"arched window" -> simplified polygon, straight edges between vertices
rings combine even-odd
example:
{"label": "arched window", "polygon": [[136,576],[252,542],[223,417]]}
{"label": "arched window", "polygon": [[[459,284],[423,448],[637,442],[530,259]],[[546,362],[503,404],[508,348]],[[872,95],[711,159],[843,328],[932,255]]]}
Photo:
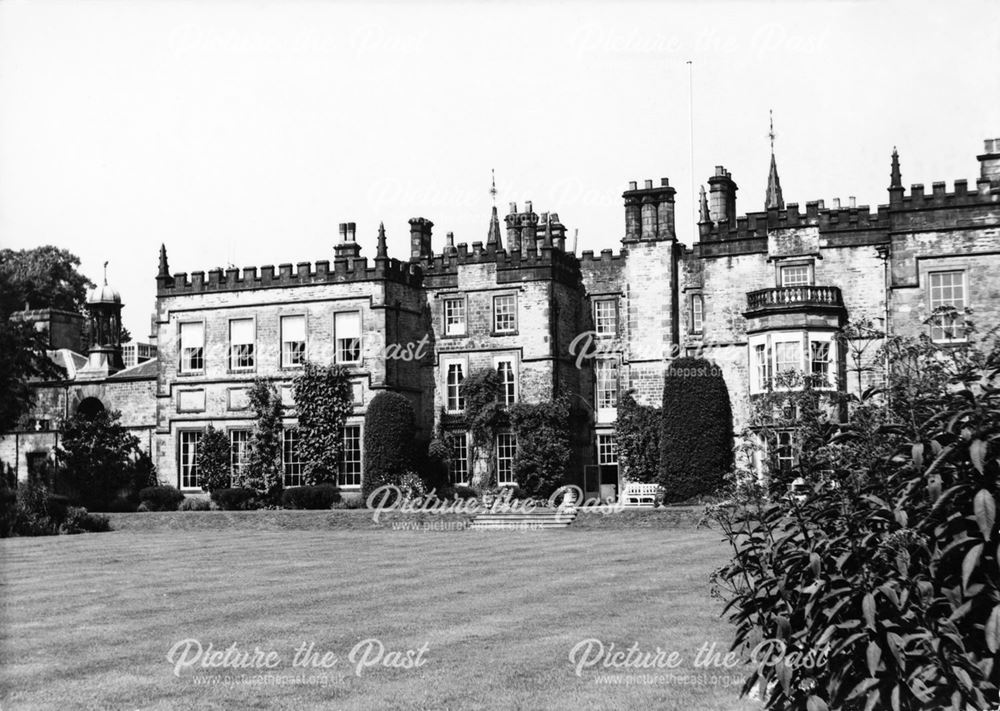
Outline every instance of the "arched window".
{"label": "arched window", "polygon": [[99,399],[91,396],[86,398],[81,401],[77,408],[77,414],[87,419],[94,419],[105,411],[105,407]]}

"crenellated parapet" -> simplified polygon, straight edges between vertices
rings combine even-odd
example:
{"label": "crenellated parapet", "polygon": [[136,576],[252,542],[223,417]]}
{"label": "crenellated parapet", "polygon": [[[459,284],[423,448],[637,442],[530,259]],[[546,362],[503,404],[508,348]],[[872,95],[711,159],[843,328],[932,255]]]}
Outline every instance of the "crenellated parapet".
{"label": "crenellated parapet", "polygon": [[373,281],[389,281],[415,287],[422,286],[423,271],[420,266],[395,259],[376,259],[373,266],[369,266],[368,258],[338,259],[333,261],[301,262],[295,265],[288,263],[279,265],[277,269],[273,266],[234,268],[191,272],[157,277],[157,296],[165,296],[292,287],[322,284]]}
{"label": "crenellated parapet", "polygon": [[498,282],[503,283],[541,279],[554,279],[563,283],[576,284],[580,278],[580,264],[578,259],[573,255],[553,246],[543,245],[534,250],[524,251],[520,249],[497,250],[491,245],[485,245],[480,241],[475,241],[470,248],[467,243],[460,243],[451,250],[421,262],[424,278],[428,285],[439,287],[455,280],[461,266],[495,264]]}

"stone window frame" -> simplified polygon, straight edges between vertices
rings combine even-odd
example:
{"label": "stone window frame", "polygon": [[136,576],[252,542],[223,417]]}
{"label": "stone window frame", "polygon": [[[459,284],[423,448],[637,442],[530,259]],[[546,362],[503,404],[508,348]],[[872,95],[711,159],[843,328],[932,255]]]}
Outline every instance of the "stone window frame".
{"label": "stone window frame", "polygon": [[[200,319],[190,319],[178,320],[176,328],[177,358],[177,374],[182,377],[187,376],[205,375],[207,366],[207,323],[205,318]],[[200,324],[202,328],[201,365],[201,369],[185,369],[184,364],[184,344],[182,336],[183,326],[190,324]]]}
{"label": "stone window frame", "polygon": [[[343,445],[337,470],[337,483],[342,490],[357,491],[362,488],[364,473],[364,425],[362,419],[351,418],[345,423],[341,433],[341,439]],[[346,474],[345,469],[346,461],[348,431],[357,429],[356,445],[357,461],[351,460],[352,467],[356,465],[357,471],[351,471],[353,481],[356,473],[357,483],[345,483]]]}
{"label": "stone window frame", "polygon": [[246,411],[250,409],[249,400],[244,407],[234,407],[232,398],[233,396],[233,391],[242,390],[249,392],[249,386],[238,386],[236,387],[230,387],[226,389],[226,407],[227,411],[238,412]]}
{"label": "stone window frame", "polygon": [[[197,484],[199,476],[197,457],[197,449],[205,431],[204,427],[185,427],[176,429],[176,449],[177,479],[178,489],[186,492],[202,491],[201,487]],[[189,435],[197,435],[197,439],[194,445],[194,452],[191,465],[192,473],[195,482],[194,486],[185,486],[185,471],[184,452],[185,438]]]}
{"label": "stone window frame", "polygon": [[[468,486],[471,480],[471,460],[470,456],[471,452],[470,432],[463,430],[453,430],[445,433],[445,440],[449,455],[448,462],[448,472],[449,482],[454,486]],[[457,481],[453,466],[454,457],[452,455],[454,451],[453,441],[461,441],[464,452],[464,477]]]}
{"label": "stone window frame", "polygon": [[[593,367],[594,377],[593,381],[594,387],[594,409],[596,422],[608,423],[616,421],[617,410],[621,397],[621,370],[622,364],[620,358],[616,356],[595,358]],[[601,381],[599,372],[606,364],[610,366],[615,375],[614,380],[614,404],[608,407],[601,407]]]}
{"label": "stone window frame", "polygon": [[[619,337],[619,324],[620,320],[619,307],[619,299],[614,296],[606,296],[602,297],[595,297],[592,301],[592,317],[594,325],[594,334],[599,338],[615,338]],[[598,317],[598,306],[607,304],[611,304],[613,313],[612,317],[612,328],[610,332],[602,332],[600,325],[601,321]]]}
{"label": "stone window frame", "polygon": [[301,437],[297,424],[282,426],[281,444],[282,486],[287,487],[301,486],[305,484],[304,471],[305,461],[300,450]]}
{"label": "stone window frame", "polygon": [[[608,431],[600,431],[595,433],[595,444],[597,456],[596,459],[598,466],[619,466],[617,441],[613,430]],[[613,457],[613,461],[606,461],[603,457],[608,454]],[[606,447],[602,446],[602,438],[606,441],[610,441],[610,445]]]}
{"label": "stone window frame", "polygon": [[[300,370],[304,368],[304,363],[307,358],[308,350],[309,316],[307,312],[286,313],[278,313],[279,349],[279,367],[283,370]],[[303,342],[302,363],[286,363],[284,334],[285,326],[285,319],[295,318],[300,316],[303,320]],[[288,341],[288,343],[293,343],[293,341]]]}
{"label": "stone window frame", "polygon": [[[258,350],[256,347],[258,339],[257,316],[255,314],[247,316],[231,316],[227,318],[227,374],[242,374],[255,373],[257,370],[258,358]],[[253,335],[251,342],[250,358],[252,362],[250,366],[234,367],[234,345],[232,339],[232,324],[237,321],[250,321]]]}
{"label": "stone window frame", "polygon": [[704,297],[701,291],[696,291],[689,294],[688,300],[689,314],[689,333],[695,335],[699,335],[703,333],[704,327]]}
{"label": "stone window frame", "polygon": [[[516,478],[514,470],[514,464],[517,448],[517,438],[515,433],[510,431],[505,431],[496,433],[495,451],[497,480],[497,486],[517,486]],[[509,479],[501,480],[501,475],[509,472]]]}
{"label": "stone window frame", "polygon": [[[520,385],[519,381],[520,371],[517,353],[504,353],[493,355],[493,367],[501,378],[501,385],[504,389],[502,404],[506,406],[512,405],[518,401],[520,393]],[[510,364],[513,378],[513,396],[508,400],[506,389],[505,385],[500,374],[500,364],[505,363]]]}
{"label": "stone window frame", "polygon": [[[491,336],[514,336],[518,335],[519,329],[519,301],[517,292],[511,292],[493,294],[492,299],[491,322]],[[497,305],[499,299],[509,299],[513,299],[513,307],[512,311],[513,321],[513,327],[508,330],[498,330],[497,325]]]}
{"label": "stone window frame", "polygon": [[[469,319],[468,294],[451,293],[451,294],[442,295],[442,328],[441,330],[443,338],[460,338],[468,336],[469,330]],[[463,319],[463,327],[461,332],[451,333],[448,332],[448,304],[457,302],[461,304]]]}
{"label": "stone window frame", "polygon": [[[794,258],[792,259],[783,259],[775,261],[775,283],[777,288],[793,288],[797,286],[811,286],[815,285],[815,258]],[[803,283],[788,285],[784,283],[783,269],[787,268],[800,268],[803,267],[807,268],[807,281]]]}
{"label": "stone window frame", "polygon": [[[934,338],[935,329],[944,330],[944,326],[934,323],[928,324],[928,334],[932,342],[939,345],[962,345],[968,342],[968,334],[965,324],[965,310],[969,308],[969,288],[968,269],[966,263],[950,265],[940,264],[934,267],[928,266],[923,273],[926,279],[926,294],[929,316],[935,320],[943,316],[934,317],[935,308],[933,296],[934,286],[933,281],[934,276],[959,274],[961,279],[962,299],[962,307],[954,307],[958,313],[952,326],[956,333],[961,332],[961,336],[948,338]],[[955,304],[947,304],[951,307]]]}
{"label": "stone window frame", "polygon": [[[839,382],[840,349],[834,330],[793,329],[789,330],[770,331],[753,334],[748,338],[747,346],[749,371],[748,386],[751,395],[763,394],[772,389],[776,391],[800,390],[805,385],[794,388],[779,387],[774,383],[779,373],[777,365],[777,344],[794,342],[799,344],[800,366],[798,370],[803,376],[813,376],[813,342],[821,342],[828,345],[828,382],[822,385],[814,383],[813,388],[825,390],[836,390]],[[766,359],[767,382],[761,382],[761,369],[757,356],[762,345]]]}
{"label": "stone window frame", "polygon": [[[364,341],[364,316],[361,308],[354,308],[335,311],[333,314],[333,333],[334,355],[334,362],[339,365],[361,367],[364,357],[363,347]],[[337,332],[337,319],[338,315],[347,314],[353,314],[357,314],[358,320],[358,329],[357,358],[354,360],[345,360],[341,359],[339,339]]]}
{"label": "stone window frame", "polygon": [[[461,414],[464,410],[464,398],[461,393],[462,384],[469,374],[469,360],[467,355],[442,355],[439,362],[439,366],[445,412],[449,414]],[[461,380],[457,386],[458,390],[456,398],[460,406],[458,410],[450,408],[449,380],[450,365],[457,364],[461,366]]]}
{"label": "stone window frame", "polygon": [[[227,427],[226,431],[230,446],[230,465],[229,469],[231,486],[236,486],[238,472],[243,470],[247,463],[246,457],[249,451],[249,442],[252,435],[252,427],[249,425],[236,425]],[[246,435],[246,440],[243,444],[242,452],[244,456],[243,460],[239,461],[235,456],[234,447],[237,443],[234,440],[234,434]]]}

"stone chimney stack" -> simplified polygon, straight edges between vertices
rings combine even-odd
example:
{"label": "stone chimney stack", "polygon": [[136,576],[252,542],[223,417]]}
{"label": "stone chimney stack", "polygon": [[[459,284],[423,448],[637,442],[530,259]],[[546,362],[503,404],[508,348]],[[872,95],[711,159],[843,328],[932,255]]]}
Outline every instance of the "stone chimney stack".
{"label": "stone chimney stack", "polygon": [[712,222],[727,225],[734,225],[736,220],[736,194],[738,187],[731,177],[730,173],[722,165],[716,166],[715,175],[707,179],[710,187],[709,211]]}
{"label": "stone chimney stack", "polygon": [[433,222],[422,217],[409,219],[411,230],[411,251],[410,262],[416,262],[425,259],[429,259],[433,256],[432,245],[432,232]]}
{"label": "stone chimney stack", "polygon": [[535,253],[538,221],[538,215],[533,212],[533,206],[531,201],[525,201],[525,211],[519,215],[519,219],[521,234],[521,249],[523,253]]}
{"label": "stone chimney stack", "polygon": [[339,223],[340,241],[334,247],[335,259],[351,259],[358,258],[360,254],[360,246],[356,241],[356,223]]}
{"label": "stone chimney stack", "polygon": [[992,185],[1000,184],[1000,138],[985,139],[984,154],[977,156],[981,166],[981,180],[989,180]]}
{"label": "stone chimney stack", "polygon": [[507,248],[512,251],[521,250],[520,229],[518,219],[517,205],[516,202],[509,202],[509,211],[505,218],[507,237]]}
{"label": "stone chimney stack", "polygon": [[672,240],[676,238],[675,233],[674,201],[675,189],[669,186],[668,178],[662,178],[659,186],[654,187],[652,180],[645,180],[643,188],[638,189],[636,181],[629,181],[629,188],[622,196],[625,202],[626,232],[623,242],[635,241]]}

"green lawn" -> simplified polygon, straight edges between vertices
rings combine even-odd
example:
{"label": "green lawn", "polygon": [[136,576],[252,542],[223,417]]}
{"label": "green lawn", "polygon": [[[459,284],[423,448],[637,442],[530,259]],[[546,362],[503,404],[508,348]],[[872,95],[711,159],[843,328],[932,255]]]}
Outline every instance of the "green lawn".
{"label": "green lawn", "polygon": [[[726,649],[731,632],[719,618],[720,602],[709,598],[708,574],[727,557],[717,532],[690,529],[589,531],[571,529],[542,532],[409,532],[386,530],[193,531],[123,532],[1,541],[0,708],[211,708],[628,709],[635,708],[733,711],[757,706],[737,699],[736,670],[694,668],[694,656],[702,642]],[[167,655],[173,645],[189,637],[223,650],[235,642],[241,651],[276,651],[280,663],[261,684],[252,670],[187,668],[177,678]],[[676,669],[584,669],[578,677],[568,655],[575,644],[592,637],[620,649],[638,641],[641,651],[677,651],[684,662]],[[377,637],[389,651],[428,647],[420,669],[366,668],[358,677],[347,655],[360,640]],[[304,642],[339,658],[332,670],[293,668],[294,650]]]}

